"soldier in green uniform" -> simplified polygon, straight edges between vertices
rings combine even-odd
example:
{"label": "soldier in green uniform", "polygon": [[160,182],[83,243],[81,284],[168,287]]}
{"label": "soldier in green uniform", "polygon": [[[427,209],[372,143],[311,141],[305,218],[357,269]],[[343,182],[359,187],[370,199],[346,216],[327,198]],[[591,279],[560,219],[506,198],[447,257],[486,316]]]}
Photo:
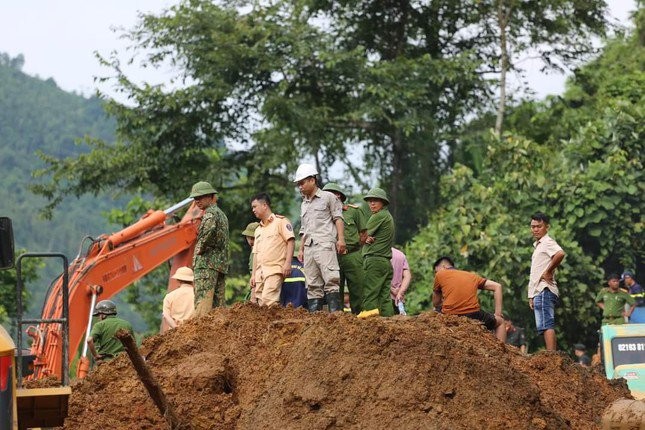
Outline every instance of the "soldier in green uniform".
{"label": "soldier in green uniform", "polygon": [[342,202],[343,218],[345,230],[346,253],[338,255],[341,279],[340,282],[340,297],[344,297],[345,282],[349,291],[351,311],[355,314],[359,314],[362,308],[363,292],[362,284],[364,279],[363,260],[361,253],[361,249],[366,237],[366,218],[362,209],[358,205],[344,203],[347,198],[345,193],[338,183],[327,183],[322,190],[332,192]]}
{"label": "soldier in green uniform", "polygon": [[200,224],[194,252],[193,261],[195,300],[195,316],[201,316],[206,314],[215,307],[224,306],[225,302],[225,279],[229,266],[228,258],[229,252],[229,226],[227,217],[217,205],[217,191],[207,182],[197,182],[193,187],[189,197],[194,198],[198,208],[205,211]]}
{"label": "soldier in green uniform", "polygon": [[[248,267],[250,276],[252,275],[253,267],[253,249],[255,238],[255,231],[260,224],[257,222],[252,222],[247,225],[245,229],[242,233],[251,249],[249,256]],[[249,281],[250,289],[245,300],[249,300],[253,303],[256,303],[254,291],[254,288]]]}
{"label": "soldier in green uniform", "polygon": [[[603,311],[602,325],[611,324],[625,324],[625,318],[630,316],[634,309],[635,299],[629,294],[619,288],[620,278],[617,274],[611,274],[608,278],[608,288],[603,288],[596,297],[596,303]],[[625,311],[625,304],[630,304],[629,310]]]}
{"label": "soldier in green uniform", "polygon": [[87,344],[91,354],[96,362],[108,361],[124,350],[124,346],[115,336],[118,330],[125,329],[134,337],[132,325],[127,321],[117,317],[117,309],[115,303],[109,300],[103,300],[96,305],[92,316],[98,316],[100,320],[91,329],[90,336],[87,340]]}
{"label": "soldier in green uniform", "polygon": [[393,272],[391,261],[392,253],[391,249],[394,243],[394,220],[387,207],[389,200],[385,191],[380,188],[372,188],[363,198],[367,202],[372,213],[367,223],[367,236],[362,250],[365,279],[363,285],[363,298],[362,311],[358,314],[358,318],[365,318],[373,316],[392,316],[394,312],[390,300],[390,288]]}

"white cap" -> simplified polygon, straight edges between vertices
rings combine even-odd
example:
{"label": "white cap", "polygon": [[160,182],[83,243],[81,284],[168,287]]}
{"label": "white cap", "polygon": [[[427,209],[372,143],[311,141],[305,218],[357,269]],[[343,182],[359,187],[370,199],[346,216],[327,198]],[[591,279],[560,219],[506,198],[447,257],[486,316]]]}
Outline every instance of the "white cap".
{"label": "white cap", "polygon": [[298,168],[295,175],[293,182],[298,182],[308,177],[314,176],[318,174],[318,172],[313,164],[303,163]]}
{"label": "white cap", "polygon": [[188,267],[184,266],[179,268],[178,268],[175,273],[172,277],[172,279],[176,279],[182,281],[190,282],[194,282],[194,277],[193,270]]}

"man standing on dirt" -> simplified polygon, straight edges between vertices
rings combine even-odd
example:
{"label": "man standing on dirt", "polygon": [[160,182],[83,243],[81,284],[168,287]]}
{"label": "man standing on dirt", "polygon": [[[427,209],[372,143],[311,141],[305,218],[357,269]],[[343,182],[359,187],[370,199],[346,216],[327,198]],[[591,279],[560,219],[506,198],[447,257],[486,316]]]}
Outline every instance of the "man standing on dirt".
{"label": "man standing on dirt", "polygon": [[[436,260],[433,266],[435,274],[433,293],[433,306],[437,309],[440,305],[442,314],[462,316],[481,321],[488,330],[494,331],[496,336],[500,341],[505,342],[507,337],[503,316],[503,293],[501,284],[491,280],[483,278],[474,273],[455,269],[452,259],[444,255]],[[477,296],[479,290],[494,291],[494,314],[482,310]]]}
{"label": "man standing on dirt", "polygon": [[[626,318],[630,317],[634,309],[635,299],[629,294],[619,288],[620,277],[616,274],[610,274],[608,278],[608,288],[603,288],[596,296],[596,303],[603,311],[602,325],[612,324],[613,325],[626,324]],[[629,309],[625,310],[625,304],[629,304]]]}
{"label": "man standing on dirt", "polygon": [[322,190],[332,192],[339,199],[342,204],[346,250],[344,254],[337,254],[340,268],[340,296],[344,298],[344,285],[346,280],[350,298],[350,305],[352,313],[356,314],[360,313],[362,304],[363,294],[363,288],[362,284],[365,276],[363,270],[363,259],[360,251],[366,237],[366,218],[362,209],[357,205],[345,203],[347,198],[345,193],[338,183],[327,183]]}
{"label": "man standing on dirt", "polygon": [[274,214],[271,209],[271,203],[269,195],[265,193],[260,193],[252,198],[251,205],[253,213],[260,221],[259,225],[255,231],[255,239],[253,249],[253,272],[251,278],[252,287],[255,288],[255,297],[259,306],[278,306],[280,302],[280,296],[283,280],[291,275],[291,262],[293,257],[295,238],[291,222],[285,216]]}
{"label": "man standing on dirt", "polygon": [[337,254],[345,254],[346,250],[342,209],[341,202],[330,192],[321,190],[316,182],[318,173],[314,165],[303,163],[298,167],[294,179],[303,197],[301,208],[301,226],[300,230],[301,244],[298,254],[298,259],[304,263],[304,270],[308,286],[308,307],[310,312],[322,310],[323,300],[326,296],[329,312],[341,311],[340,288],[340,272]]}
{"label": "man standing on dirt", "polygon": [[549,217],[540,211],[531,216],[530,228],[535,241],[533,245],[534,249],[532,256],[528,292],[529,306],[534,312],[538,334],[543,336],[547,351],[555,351],[557,347],[557,341],[555,329],[555,309],[559,300],[559,292],[554,273],[566,255],[557,242],[548,235],[549,226]]}
{"label": "man standing on dirt", "polygon": [[225,279],[229,266],[228,260],[229,248],[229,226],[227,217],[217,205],[217,191],[207,182],[202,181],[194,184],[189,197],[193,197],[198,208],[205,211],[200,224],[193,259],[195,302],[195,317],[208,314],[213,308],[224,306],[225,302]]}
{"label": "man standing on dirt", "polygon": [[249,256],[248,267],[249,273],[251,277],[249,281],[250,291],[249,291],[245,300],[249,300],[253,303],[257,303],[255,296],[255,291],[252,280],[253,268],[253,249],[255,238],[255,231],[260,224],[257,222],[253,222],[248,224],[242,234],[245,238],[247,243],[251,249]]}
{"label": "man standing on dirt", "polygon": [[627,270],[622,273],[621,278],[628,289],[629,294],[635,299],[635,304],[629,323],[645,323],[645,290],[636,280],[633,272]]}
{"label": "man standing on dirt", "polygon": [[407,258],[403,252],[393,247],[392,248],[392,255],[391,262],[393,270],[393,274],[391,282],[390,294],[395,314],[400,314],[405,300],[405,295],[412,279],[412,275],[410,269]]}
{"label": "man standing on dirt", "polygon": [[386,193],[382,188],[374,187],[365,195],[364,199],[368,204],[371,214],[367,223],[367,236],[362,250],[363,260],[363,269],[365,273],[365,280],[363,284],[363,299],[362,310],[357,317],[362,319],[377,316],[388,317],[394,315],[390,297],[390,291],[393,272],[391,261],[395,230],[393,217],[388,209],[389,199]]}

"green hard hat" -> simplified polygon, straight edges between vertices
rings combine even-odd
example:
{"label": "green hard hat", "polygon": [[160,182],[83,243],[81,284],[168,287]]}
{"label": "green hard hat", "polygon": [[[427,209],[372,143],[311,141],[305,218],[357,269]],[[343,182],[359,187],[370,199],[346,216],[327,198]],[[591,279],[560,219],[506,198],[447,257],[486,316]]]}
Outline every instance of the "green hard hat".
{"label": "green hard hat", "polygon": [[369,199],[378,199],[382,200],[387,204],[389,204],[389,200],[386,193],[383,189],[376,187],[371,189],[370,189],[368,193],[364,196],[364,200],[366,201]]}
{"label": "green hard hat", "polygon": [[193,198],[213,194],[217,194],[217,191],[212,187],[210,183],[204,181],[200,181],[193,185],[191,192],[189,197]]}
{"label": "green hard hat", "polygon": [[259,225],[259,222],[252,222],[247,225],[245,229],[242,233],[243,236],[248,236],[253,237],[255,231]]}
{"label": "green hard hat", "polygon": [[116,315],[117,311],[115,303],[110,300],[102,300],[96,304],[93,314],[93,316],[98,316],[99,314],[110,315]]}
{"label": "green hard hat", "polygon": [[324,191],[328,191],[332,192],[334,191],[339,193],[343,196],[342,197],[343,202],[346,198],[346,194],[339,184],[332,182],[328,182],[323,188]]}

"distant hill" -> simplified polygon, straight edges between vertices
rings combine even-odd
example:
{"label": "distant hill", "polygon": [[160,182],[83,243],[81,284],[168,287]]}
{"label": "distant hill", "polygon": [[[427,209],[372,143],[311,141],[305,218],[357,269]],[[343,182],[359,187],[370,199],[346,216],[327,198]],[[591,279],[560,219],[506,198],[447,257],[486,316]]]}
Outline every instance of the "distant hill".
{"label": "distant hill", "polygon": [[[114,202],[107,196],[84,196],[79,199],[71,195],[55,212],[52,220],[43,220],[37,212],[45,205],[45,200],[29,192],[28,185],[33,182],[32,171],[45,166],[36,154],[37,150],[58,157],[66,157],[87,151],[87,147],[76,145],[77,141],[86,134],[110,142],[114,140],[115,122],[106,116],[101,100],[95,97],[88,98],[61,90],[52,79],[44,80],[26,75],[21,70],[25,60],[21,55],[12,59],[6,54],[0,53],[0,170],[2,174],[2,186],[0,190],[0,216],[12,217],[17,250],[23,248],[29,251],[62,252],[71,260],[76,256],[82,238],[87,235],[96,236],[118,230],[119,226],[109,225],[101,213],[116,207],[124,207],[124,201]],[[30,288],[32,297],[28,311],[31,316],[40,315],[45,293],[54,272],[61,266],[45,268],[40,285]]]}

